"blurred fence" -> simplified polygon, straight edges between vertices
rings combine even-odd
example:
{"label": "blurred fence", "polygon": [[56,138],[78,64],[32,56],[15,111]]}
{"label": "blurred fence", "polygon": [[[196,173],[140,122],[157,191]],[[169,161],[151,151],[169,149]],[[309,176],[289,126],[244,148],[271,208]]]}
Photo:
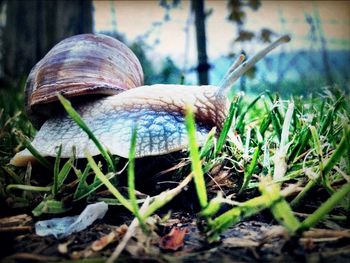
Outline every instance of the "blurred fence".
{"label": "blurred fence", "polygon": [[294,19],[289,21],[280,14],[280,22],[286,33],[296,23],[303,23],[307,25],[308,29],[307,35],[297,35],[290,31],[293,40],[304,43],[298,48],[289,50],[282,48],[280,54],[267,56],[262,62],[257,65],[257,72],[252,79],[246,77],[241,79],[239,85],[241,90],[253,92],[260,92],[267,89],[273,91],[278,91],[282,94],[292,94],[290,93],[305,95],[317,92],[323,88],[329,86],[338,86],[349,93],[350,79],[350,39],[344,39],[327,37],[323,28],[330,25],[337,31],[337,23],[343,23],[347,25],[347,29],[350,30],[350,20],[344,21],[340,21],[335,19],[321,20],[316,8],[312,14],[305,14],[305,18],[303,21]]}
{"label": "blurred fence", "polygon": [[[328,37],[323,27],[333,26],[337,31],[337,24],[343,24],[347,30],[350,30],[350,20],[341,21],[338,17],[326,20],[321,20],[316,3],[314,9],[311,13],[304,12],[304,19],[286,17],[280,9],[278,14],[280,27],[285,32],[291,35],[293,40],[302,44],[297,47],[288,48],[292,43],[280,48],[281,52],[271,54],[262,61],[257,64],[255,74],[251,77],[246,76],[241,78],[236,84],[236,90],[238,89],[253,93],[259,93],[264,90],[277,91],[285,95],[292,94],[290,93],[305,95],[320,91],[323,87],[337,85],[349,93],[350,79],[350,38],[346,38],[342,39],[333,37]],[[152,72],[153,75],[147,77],[148,83],[179,83],[182,74],[184,75],[185,83],[196,84],[196,64],[189,65],[184,69],[173,63],[168,59],[164,59],[167,68]],[[210,80],[211,84],[218,84],[232,60],[227,54],[219,58],[210,58]],[[172,10],[168,7],[165,11],[164,21],[155,21],[149,29],[137,38],[138,41],[143,41],[152,36],[153,32],[159,32],[160,28],[170,20],[169,12]],[[302,25],[308,29],[306,35],[299,35],[292,30],[296,24]],[[115,20],[116,15],[115,10],[111,7],[112,18],[114,25],[113,29],[117,31]],[[188,25],[184,24],[184,30],[188,30]],[[153,45],[157,44],[158,39]],[[185,51],[184,54],[189,53]]]}
{"label": "blurred fence", "polygon": [[[337,31],[337,24],[345,24],[350,31],[350,20],[342,21],[335,19],[321,20],[316,8],[312,14],[305,13],[305,20],[295,19],[286,20],[281,11],[279,23],[286,33],[289,33],[294,41],[303,42],[296,48],[288,48],[282,47],[280,52],[268,56],[257,64],[255,74],[251,77],[243,76],[237,84],[236,82],[236,88],[248,92],[255,93],[259,93],[265,90],[277,91],[285,95],[292,94],[309,95],[307,94],[318,92],[325,87],[333,86],[337,86],[349,93],[350,91],[350,38],[343,38],[345,39],[327,37],[324,31],[324,26],[333,26]],[[212,62],[211,80],[213,84],[217,84],[230,64],[230,60],[226,57],[222,57]],[[309,32],[305,35],[298,35],[294,33],[288,28],[295,28],[294,24],[303,24],[307,26]]]}

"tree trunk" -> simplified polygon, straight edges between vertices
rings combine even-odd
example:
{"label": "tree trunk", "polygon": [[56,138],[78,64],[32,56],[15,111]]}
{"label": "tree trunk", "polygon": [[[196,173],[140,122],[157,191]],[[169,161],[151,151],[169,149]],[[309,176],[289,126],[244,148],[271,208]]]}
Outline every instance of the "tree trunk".
{"label": "tree trunk", "polygon": [[204,5],[204,0],[192,0],[192,10],[194,11],[195,15],[196,38],[197,45],[198,67],[197,66],[199,85],[206,85],[209,83],[209,79],[208,72],[210,67],[207,61],[206,40],[205,22]]}
{"label": "tree trunk", "polygon": [[76,34],[92,32],[93,21],[92,16],[92,0],[67,0],[61,1],[29,0],[24,1],[18,0],[9,0],[5,1],[6,7],[6,24],[2,33],[2,77],[14,79],[24,75],[28,75],[30,70],[56,43],[65,38]]}

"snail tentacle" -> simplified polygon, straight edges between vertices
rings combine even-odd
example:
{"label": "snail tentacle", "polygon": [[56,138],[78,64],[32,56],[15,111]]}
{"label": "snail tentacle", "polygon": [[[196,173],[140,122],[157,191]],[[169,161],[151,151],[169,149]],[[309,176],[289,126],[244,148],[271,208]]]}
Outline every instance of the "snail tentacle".
{"label": "snail tentacle", "polygon": [[227,93],[235,81],[251,68],[259,61],[263,58],[271,51],[280,45],[284,43],[286,43],[290,41],[290,36],[286,35],[283,35],[252,57],[238,66],[237,68],[234,67],[236,63],[235,61],[233,65],[229,68],[236,68],[232,71],[229,70],[229,76],[226,77],[222,82],[219,87],[218,92],[219,94],[223,94]]}

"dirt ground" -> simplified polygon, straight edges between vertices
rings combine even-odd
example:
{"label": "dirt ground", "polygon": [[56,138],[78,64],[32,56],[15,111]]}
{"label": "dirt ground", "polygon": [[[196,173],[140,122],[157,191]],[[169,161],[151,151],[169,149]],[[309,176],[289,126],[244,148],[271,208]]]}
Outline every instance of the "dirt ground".
{"label": "dirt ground", "polygon": [[[152,223],[154,230],[151,234],[144,235],[141,231],[136,231],[134,237],[130,239],[117,262],[262,262],[350,262],[350,231],[339,227],[339,230],[326,228],[309,230],[300,239],[291,239],[282,227],[275,224],[267,213],[248,221],[242,222],[225,231],[220,242],[208,245],[198,228],[195,217],[189,213],[179,212],[172,212],[171,217],[162,223],[159,216],[154,216]],[[2,218],[0,225],[1,262],[53,262],[60,261],[103,262],[111,255],[126,232],[132,218],[125,213],[112,208],[108,212],[104,219],[97,221],[87,229],[64,238],[58,239],[52,236],[40,237],[35,234],[33,217],[24,214],[13,217],[7,217],[7,221]],[[174,238],[168,233],[177,233]]]}

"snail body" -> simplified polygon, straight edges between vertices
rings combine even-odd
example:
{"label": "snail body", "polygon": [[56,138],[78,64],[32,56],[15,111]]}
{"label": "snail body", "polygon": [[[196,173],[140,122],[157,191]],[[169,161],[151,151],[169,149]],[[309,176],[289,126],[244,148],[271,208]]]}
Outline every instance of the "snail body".
{"label": "snail body", "polygon": [[[161,85],[143,86],[126,91],[118,95],[111,96],[80,104],[75,108],[98,139],[112,154],[128,158],[132,130],[135,126],[137,130],[136,153],[136,158],[147,156],[161,155],[184,149],[187,145],[187,137],[184,117],[186,105],[193,105],[197,128],[196,135],[198,143],[202,145],[205,141],[208,133],[215,126],[221,128],[226,116],[229,102],[224,95],[216,99],[217,86],[199,86]],[[62,113],[46,121],[37,134],[32,144],[43,156],[55,156],[57,151],[56,147],[62,145],[61,157],[71,157],[74,145],[77,158],[85,158],[84,149],[93,155],[99,155],[98,150],[88,137],[66,113]],[[16,155],[11,164],[19,166],[24,165],[33,158],[28,150],[24,150]]]}
{"label": "snail body", "polygon": [[[272,49],[281,43],[289,41],[289,37],[282,37],[260,52],[250,60],[242,64],[242,57],[229,69],[220,86],[193,86],[156,84],[158,85],[132,87],[109,97],[100,97],[86,101],[81,101],[75,105],[75,108],[98,139],[112,154],[127,158],[129,153],[132,132],[135,126],[137,130],[136,147],[136,158],[148,156],[162,155],[187,148],[188,141],[184,119],[186,106],[193,107],[197,127],[196,136],[199,145],[203,145],[210,130],[215,126],[219,132],[228,113],[229,102],[225,94],[235,80]],[[35,149],[44,156],[56,156],[57,147],[62,146],[61,157],[70,157],[74,146],[77,158],[85,158],[85,149],[92,155],[98,155],[99,151],[89,138],[64,111],[48,118],[38,132],[32,143]],[[21,166],[25,165],[34,158],[29,151],[25,149],[15,155],[11,161],[12,165]],[[136,74],[141,74],[136,70]]]}

